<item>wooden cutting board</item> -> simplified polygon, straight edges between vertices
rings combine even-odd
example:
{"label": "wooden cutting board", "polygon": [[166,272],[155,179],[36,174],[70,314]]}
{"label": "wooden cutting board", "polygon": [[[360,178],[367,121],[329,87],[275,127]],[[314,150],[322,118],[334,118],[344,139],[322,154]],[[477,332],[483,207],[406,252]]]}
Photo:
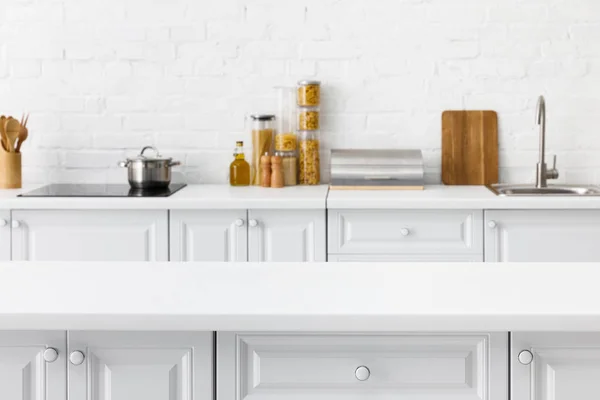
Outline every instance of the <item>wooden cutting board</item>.
{"label": "wooden cutting board", "polygon": [[447,185],[482,185],[498,183],[498,120],[496,111],[444,111],[442,115],[442,182]]}

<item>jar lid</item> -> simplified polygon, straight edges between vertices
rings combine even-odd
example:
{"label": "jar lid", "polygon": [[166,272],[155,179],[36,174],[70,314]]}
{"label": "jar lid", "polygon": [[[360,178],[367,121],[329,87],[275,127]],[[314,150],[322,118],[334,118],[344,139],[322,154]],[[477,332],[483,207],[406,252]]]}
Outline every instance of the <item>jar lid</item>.
{"label": "jar lid", "polygon": [[302,80],[298,82],[298,85],[301,86],[316,85],[320,85],[321,83],[320,81],[316,80]]}
{"label": "jar lid", "polygon": [[269,114],[251,114],[250,117],[252,120],[257,121],[272,121],[276,119],[275,115]]}

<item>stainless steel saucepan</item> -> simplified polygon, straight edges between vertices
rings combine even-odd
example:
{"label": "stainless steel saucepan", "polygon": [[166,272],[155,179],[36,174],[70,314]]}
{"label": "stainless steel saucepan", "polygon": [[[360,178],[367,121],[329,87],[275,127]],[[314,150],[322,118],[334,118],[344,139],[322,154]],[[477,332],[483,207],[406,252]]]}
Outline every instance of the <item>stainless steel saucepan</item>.
{"label": "stainless steel saucepan", "polygon": [[[142,149],[139,155],[133,158],[129,158],[125,161],[118,162],[119,167],[128,167],[128,180],[131,187],[137,189],[157,189],[167,187],[171,181],[171,167],[181,165],[180,161],[174,161],[170,158],[162,157],[156,148],[152,146],[147,146]],[[148,150],[154,151],[154,156],[148,156],[144,154]]]}

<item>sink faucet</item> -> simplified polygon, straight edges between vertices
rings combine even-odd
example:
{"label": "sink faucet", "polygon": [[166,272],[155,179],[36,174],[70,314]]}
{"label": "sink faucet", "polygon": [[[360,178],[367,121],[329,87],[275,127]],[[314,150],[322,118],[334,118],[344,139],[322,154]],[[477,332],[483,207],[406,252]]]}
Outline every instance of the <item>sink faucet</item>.
{"label": "sink faucet", "polygon": [[559,177],[559,173],[556,167],[556,155],[554,156],[553,167],[548,169],[545,162],[545,141],[546,119],[546,111],[545,100],[543,96],[540,96],[538,100],[536,111],[536,122],[540,127],[539,157],[539,161],[536,166],[536,188],[542,188],[547,187],[547,179],[556,179]]}

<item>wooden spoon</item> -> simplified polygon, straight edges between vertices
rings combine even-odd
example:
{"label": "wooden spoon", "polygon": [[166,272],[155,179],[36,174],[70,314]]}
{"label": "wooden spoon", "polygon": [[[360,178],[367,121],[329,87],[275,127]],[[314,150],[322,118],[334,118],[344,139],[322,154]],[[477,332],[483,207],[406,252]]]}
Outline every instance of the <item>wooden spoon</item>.
{"label": "wooden spoon", "polygon": [[6,133],[5,126],[7,118],[3,115],[1,116],[0,117],[0,137],[3,150],[8,152],[8,139]]}
{"label": "wooden spoon", "polygon": [[8,148],[9,152],[15,152],[15,143],[19,135],[20,130],[21,126],[19,122],[15,119],[11,117],[6,121],[5,126],[6,135],[8,139]]}
{"label": "wooden spoon", "polygon": [[27,139],[28,135],[28,130],[26,127],[28,121],[29,115],[28,113],[27,115],[23,115],[20,124],[21,125],[18,137],[18,143],[16,147],[16,152],[20,152],[21,146],[23,142]]}

